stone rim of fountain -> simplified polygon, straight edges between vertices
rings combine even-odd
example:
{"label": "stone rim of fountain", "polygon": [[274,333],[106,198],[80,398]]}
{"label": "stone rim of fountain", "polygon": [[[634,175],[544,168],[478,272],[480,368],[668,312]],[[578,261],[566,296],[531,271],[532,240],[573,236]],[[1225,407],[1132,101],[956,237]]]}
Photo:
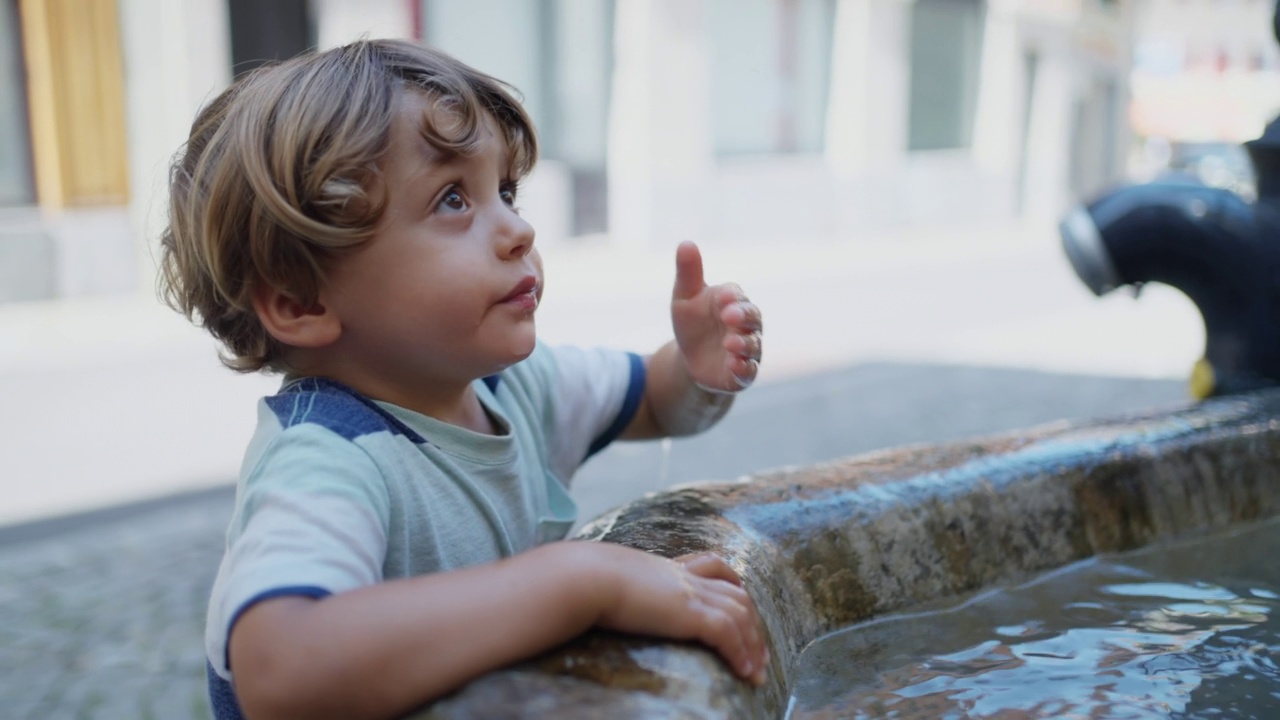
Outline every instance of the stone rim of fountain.
{"label": "stone rim of fountain", "polygon": [[697,645],[594,632],[527,663],[487,675],[430,708],[422,718],[775,718],[784,716],[796,662],[803,647],[825,634],[864,620],[1009,583],[1103,552],[1115,552],[1280,514],[1280,390],[1267,390],[1118,418],[1078,424],[1059,423],[957,443],[909,446],[818,464],[763,472],[731,482],[699,483],[652,494],[597,518],[578,533],[580,540],[616,542],[670,557],[708,550],[720,553],[742,576],[762,615],[772,654],[769,682],[758,690],[737,679],[713,653]]}

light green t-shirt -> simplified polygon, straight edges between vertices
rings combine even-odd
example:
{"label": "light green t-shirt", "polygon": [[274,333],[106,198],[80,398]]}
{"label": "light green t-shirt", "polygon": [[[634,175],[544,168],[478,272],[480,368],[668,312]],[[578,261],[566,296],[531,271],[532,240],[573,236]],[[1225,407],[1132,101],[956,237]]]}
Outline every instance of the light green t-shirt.
{"label": "light green t-shirt", "polygon": [[221,679],[230,680],[225,644],[236,618],[255,602],[283,595],[322,597],[391,579],[465,567],[504,558],[549,541],[563,539],[576,520],[576,507],[566,489],[575,470],[586,458],[616,437],[632,418],[645,388],[644,364],[637,355],[608,350],[539,346],[529,358],[496,376],[475,381],[477,394],[503,434],[480,434],[386,403],[373,401],[333,381],[307,377],[286,382],[279,393],[259,402],[258,428],[245,454],[224,556],[212,592],[206,627],[206,649],[211,666]]}

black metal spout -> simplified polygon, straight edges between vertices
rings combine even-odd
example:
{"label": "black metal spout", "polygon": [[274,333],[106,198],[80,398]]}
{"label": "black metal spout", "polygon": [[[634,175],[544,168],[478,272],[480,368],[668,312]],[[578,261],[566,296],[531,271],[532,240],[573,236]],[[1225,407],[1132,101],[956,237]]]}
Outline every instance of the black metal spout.
{"label": "black metal spout", "polygon": [[[1268,124],[1262,136],[1245,144],[1254,172],[1257,199],[1252,205],[1229,190],[1209,187],[1191,180],[1170,180],[1118,188],[1071,212],[1059,226],[1065,251],[1080,278],[1099,296],[1119,286],[1158,282],[1177,288],[1192,300],[1201,313],[1206,329],[1206,349],[1192,376],[1192,394],[1200,397],[1234,393],[1280,384],[1280,118]],[[1280,42],[1280,6],[1278,2],[1273,13],[1273,29]]]}
{"label": "black metal spout", "polygon": [[1118,188],[1071,212],[1059,226],[1065,251],[1080,278],[1099,296],[1119,286],[1158,282],[1179,289],[1195,303],[1204,321],[1207,335],[1204,357],[1193,375],[1192,393],[1199,397],[1227,394],[1280,384],[1280,201],[1268,194],[1252,205],[1234,193],[1188,181],[1165,181]]}
{"label": "black metal spout", "polygon": [[1243,144],[1248,153],[1256,178],[1257,196],[1260,201],[1273,201],[1280,200],[1280,120],[1274,120],[1265,127],[1263,135],[1256,139]]}

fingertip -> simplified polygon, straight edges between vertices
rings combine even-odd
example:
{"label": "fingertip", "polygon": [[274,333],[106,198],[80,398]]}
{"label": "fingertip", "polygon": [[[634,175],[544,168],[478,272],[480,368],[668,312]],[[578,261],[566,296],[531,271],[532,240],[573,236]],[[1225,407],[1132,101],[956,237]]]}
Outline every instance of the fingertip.
{"label": "fingertip", "polygon": [[730,282],[724,284],[721,286],[731,300],[734,301],[746,302],[746,296],[741,286],[734,282]]}
{"label": "fingertip", "polygon": [[696,263],[700,264],[701,258],[699,247],[692,241],[688,240],[684,240],[679,243],[676,250],[677,269],[686,268],[691,264]]}
{"label": "fingertip", "polygon": [[756,686],[763,685],[767,678],[771,658],[767,648],[760,644],[751,644],[751,653],[754,658],[747,661],[748,670],[742,674],[744,678]]}
{"label": "fingertip", "polygon": [[706,563],[720,560],[712,551],[703,551],[702,552],[688,553],[673,559],[680,563],[692,572],[697,572],[698,568],[704,566]]}
{"label": "fingertip", "polygon": [[701,257],[697,246],[690,241],[682,241],[677,249],[676,258],[676,278],[672,296],[676,299],[692,298],[705,287]]}
{"label": "fingertip", "polygon": [[722,341],[722,349],[731,354],[738,357],[747,357],[747,340],[742,334],[727,334]]}
{"label": "fingertip", "polygon": [[732,297],[726,297],[723,295],[718,299],[721,304],[720,320],[725,324],[731,326],[738,326],[743,322],[746,316],[745,311],[737,301]]}
{"label": "fingertip", "polygon": [[767,680],[768,672],[771,662],[771,655],[768,648],[764,643],[761,637],[759,648],[760,654],[757,666],[757,670],[753,679],[757,686],[762,685]]}
{"label": "fingertip", "polygon": [[735,354],[730,357],[727,362],[729,371],[733,378],[739,385],[739,389],[745,389],[751,385],[757,377],[759,372],[759,362],[753,358],[740,356]]}
{"label": "fingertip", "polygon": [[693,573],[704,579],[724,581],[741,588],[742,582],[740,577],[726,561],[714,552],[708,551],[694,556],[686,566]]}

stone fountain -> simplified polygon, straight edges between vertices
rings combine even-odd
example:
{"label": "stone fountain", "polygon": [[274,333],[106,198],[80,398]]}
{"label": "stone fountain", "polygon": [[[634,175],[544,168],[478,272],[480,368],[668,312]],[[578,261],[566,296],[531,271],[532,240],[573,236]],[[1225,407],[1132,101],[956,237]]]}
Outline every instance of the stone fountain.
{"label": "stone fountain", "polygon": [[581,540],[619,543],[667,556],[710,550],[721,554],[738,570],[761,613],[773,659],[768,684],[758,689],[740,681],[712,652],[696,645],[595,632],[524,664],[484,676],[418,716],[443,720],[494,718],[729,718],[782,718],[800,650],[820,636],[859,621],[1018,580],[1098,553],[1128,550],[1189,534],[1272,517],[1280,513],[1280,390],[1261,390],[1128,417],[1078,424],[1060,424],[952,444],[900,448],[816,465],[764,472],[735,482],[698,484],[651,495],[598,518],[580,531]]}

